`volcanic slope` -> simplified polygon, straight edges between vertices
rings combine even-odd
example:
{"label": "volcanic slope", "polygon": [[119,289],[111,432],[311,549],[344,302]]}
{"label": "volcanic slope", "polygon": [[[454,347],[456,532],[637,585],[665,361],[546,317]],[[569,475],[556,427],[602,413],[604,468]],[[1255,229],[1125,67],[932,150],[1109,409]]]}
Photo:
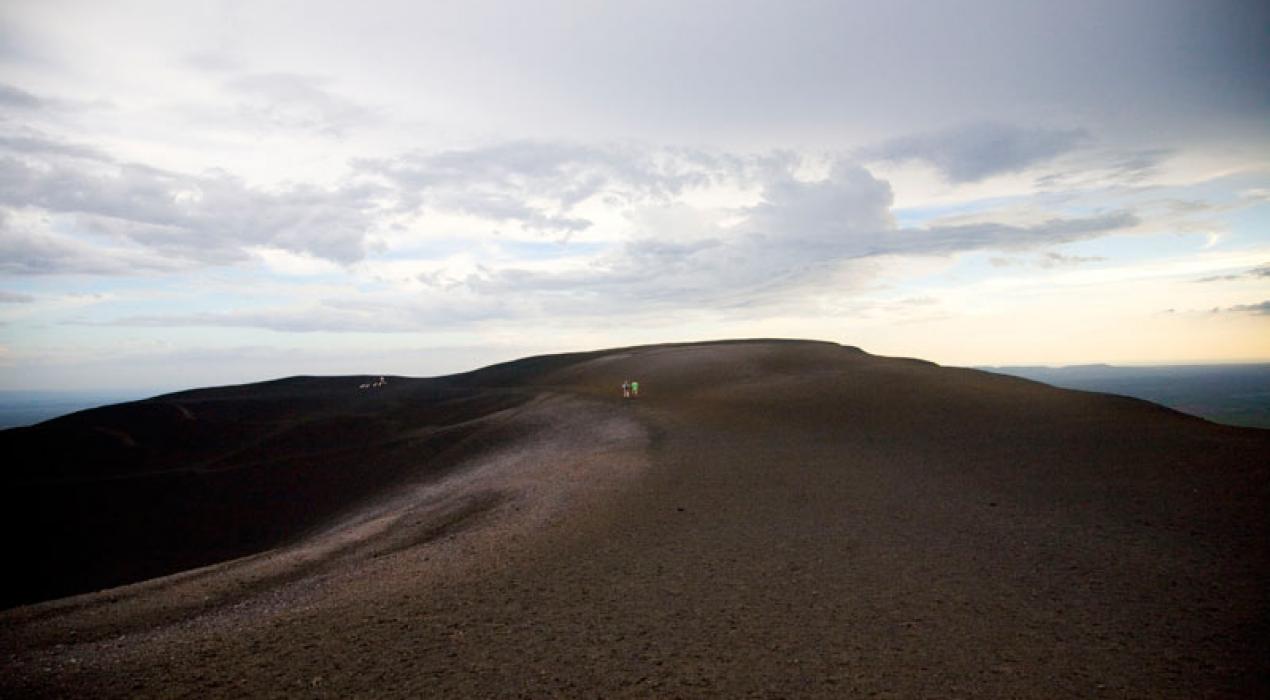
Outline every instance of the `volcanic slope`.
{"label": "volcanic slope", "polygon": [[[824,342],[741,341],[645,347],[533,358],[438,380],[388,379],[386,387],[358,389],[367,378],[303,379],[192,392],[92,411],[0,435],[5,453],[24,455],[5,474],[10,605],[132,581],[132,585],[12,608],[0,614],[0,692],[9,695],[180,696],[304,695],[319,696],[1000,696],[1263,697],[1270,689],[1270,552],[1270,431],[1219,426],[1137,400],[1053,388],[1019,379],[878,356]],[[624,402],[616,388],[625,378],[640,380],[640,398]]]}

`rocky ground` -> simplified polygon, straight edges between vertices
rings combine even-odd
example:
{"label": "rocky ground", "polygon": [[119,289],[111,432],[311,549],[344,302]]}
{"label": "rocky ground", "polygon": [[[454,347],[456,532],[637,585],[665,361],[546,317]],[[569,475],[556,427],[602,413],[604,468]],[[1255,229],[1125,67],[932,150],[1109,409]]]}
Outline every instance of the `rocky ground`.
{"label": "rocky ground", "polygon": [[[0,614],[0,689],[5,696],[184,697],[652,696],[827,697],[1263,697],[1270,688],[1268,572],[1270,431],[1222,427],[1135,400],[1056,389],[1007,377],[874,356],[831,344],[774,341],[651,347],[533,359],[455,379],[468,397],[501,396],[459,415],[396,413],[390,430],[419,439],[392,442],[394,466],[417,449],[415,468],[395,467],[316,524],[245,557],[108,590],[11,608]],[[353,469],[389,448],[369,439],[362,458],[323,458],[320,476]],[[641,398],[623,402],[618,385],[631,378],[641,382]],[[463,435],[437,449],[436,425]],[[199,415],[196,400],[171,400]]]}

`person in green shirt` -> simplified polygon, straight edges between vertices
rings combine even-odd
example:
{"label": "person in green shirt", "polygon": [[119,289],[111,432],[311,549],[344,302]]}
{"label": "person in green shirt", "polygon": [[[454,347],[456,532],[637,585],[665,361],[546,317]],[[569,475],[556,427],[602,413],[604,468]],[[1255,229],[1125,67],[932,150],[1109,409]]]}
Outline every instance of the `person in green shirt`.
{"label": "person in green shirt", "polygon": [[630,384],[632,397],[638,397],[639,391],[639,381],[632,381]]}

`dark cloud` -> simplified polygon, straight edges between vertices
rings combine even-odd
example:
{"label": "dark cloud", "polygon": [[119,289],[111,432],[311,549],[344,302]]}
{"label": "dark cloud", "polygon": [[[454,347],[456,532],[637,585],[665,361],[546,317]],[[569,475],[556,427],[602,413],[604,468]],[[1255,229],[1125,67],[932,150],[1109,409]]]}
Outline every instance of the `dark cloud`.
{"label": "dark cloud", "polygon": [[944,178],[953,183],[975,182],[994,175],[1021,171],[1073,150],[1089,140],[1088,134],[1081,129],[1059,130],[1034,128],[1030,129],[998,123],[978,123],[946,130],[890,140],[878,146],[861,150],[860,157],[869,160],[900,162],[914,160],[924,161],[939,171]]}

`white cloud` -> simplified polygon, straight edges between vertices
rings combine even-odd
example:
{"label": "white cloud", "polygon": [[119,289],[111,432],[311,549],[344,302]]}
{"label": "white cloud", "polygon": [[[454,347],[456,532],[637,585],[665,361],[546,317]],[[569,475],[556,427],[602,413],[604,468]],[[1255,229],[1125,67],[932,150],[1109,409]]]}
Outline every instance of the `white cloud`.
{"label": "white cloud", "polygon": [[350,129],[373,127],[379,120],[378,116],[371,110],[332,92],[326,85],[329,81],[317,77],[290,73],[255,73],[236,76],[227,81],[226,88],[237,100],[237,113],[252,124],[279,130],[311,130],[333,136],[341,136]]}

